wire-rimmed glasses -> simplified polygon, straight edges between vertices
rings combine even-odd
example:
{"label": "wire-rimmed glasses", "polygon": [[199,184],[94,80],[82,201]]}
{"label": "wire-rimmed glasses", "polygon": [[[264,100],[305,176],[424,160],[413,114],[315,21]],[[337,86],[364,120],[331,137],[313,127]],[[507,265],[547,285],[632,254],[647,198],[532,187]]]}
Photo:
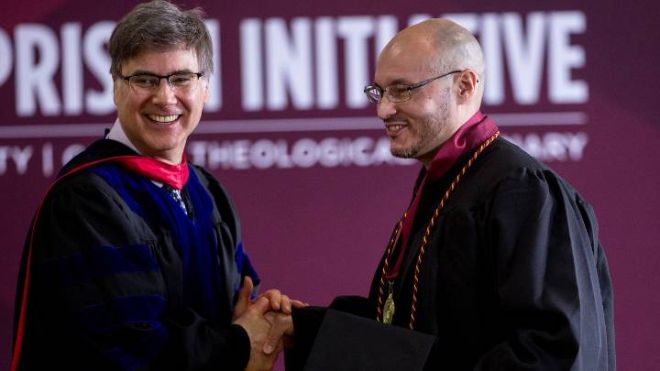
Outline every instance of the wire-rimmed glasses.
{"label": "wire-rimmed glasses", "polygon": [[374,83],[365,87],[364,92],[371,103],[379,103],[386,94],[390,102],[397,103],[408,101],[411,97],[413,91],[441,78],[457,73],[464,72],[461,70],[453,70],[453,71],[412,84],[393,84],[383,88]]}

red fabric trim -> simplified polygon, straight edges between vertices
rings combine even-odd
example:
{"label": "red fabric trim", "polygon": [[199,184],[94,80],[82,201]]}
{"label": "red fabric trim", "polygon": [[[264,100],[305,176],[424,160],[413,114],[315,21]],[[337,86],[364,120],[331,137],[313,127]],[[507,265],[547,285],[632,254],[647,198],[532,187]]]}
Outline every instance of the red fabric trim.
{"label": "red fabric trim", "polygon": [[189,172],[186,155],[184,153],[181,163],[177,165],[168,164],[150,157],[142,156],[133,156],[117,159],[121,165],[129,170],[145,176],[151,179],[167,184],[176,189],[181,190],[188,180]]}

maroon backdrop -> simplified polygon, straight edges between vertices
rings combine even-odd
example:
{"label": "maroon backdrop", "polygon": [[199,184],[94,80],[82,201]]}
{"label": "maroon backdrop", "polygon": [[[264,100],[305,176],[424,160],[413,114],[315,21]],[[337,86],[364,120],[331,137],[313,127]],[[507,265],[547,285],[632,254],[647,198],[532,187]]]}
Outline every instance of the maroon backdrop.
{"label": "maroon backdrop", "polygon": [[[187,5],[201,5],[206,11],[218,53],[211,100],[199,130],[189,141],[189,158],[207,167],[225,184],[237,204],[242,221],[245,244],[267,287],[278,287],[290,295],[315,304],[326,304],[337,294],[365,294],[390,229],[407,204],[418,165],[390,158],[382,127],[361,94],[361,87],[371,80],[376,52],[393,33],[419,18],[449,15],[474,31],[484,46],[488,65],[484,112],[491,114],[506,135],[566,177],[593,205],[599,218],[601,238],[608,254],[614,283],[617,357],[620,370],[651,370],[660,364],[658,329],[660,325],[660,282],[654,270],[660,263],[660,230],[655,220],[660,201],[655,192],[660,180],[656,146],[660,138],[656,97],[660,31],[656,18],[658,4],[569,1],[365,1],[299,2],[291,0],[226,2],[201,0]],[[114,120],[108,71],[109,62],[104,45],[115,22],[135,4],[131,1],[95,2],[76,0],[28,0],[5,6],[0,15],[0,217],[4,240],[0,263],[0,369],[9,365],[16,278],[24,235],[36,206],[61,163],[100,135]]]}

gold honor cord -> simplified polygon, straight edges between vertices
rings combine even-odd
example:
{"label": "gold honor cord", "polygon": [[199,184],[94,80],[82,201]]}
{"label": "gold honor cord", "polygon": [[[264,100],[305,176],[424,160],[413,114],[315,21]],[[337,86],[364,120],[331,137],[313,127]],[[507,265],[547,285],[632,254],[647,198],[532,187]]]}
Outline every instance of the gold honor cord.
{"label": "gold honor cord", "polygon": [[[423,236],[416,261],[413,280],[413,286],[410,317],[409,322],[409,329],[413,330],[416,321],[417,299],[419,284],[419,277],[423,260],[433,227],[434,227],[441,211],[444,207],[449,197],[468,170],[483,151],[501,134],[498,130],[496,133],[483,142],[456,176],[446,191],[428,223]],[[405,214],[399,222],[389,242],[380,276],[377,303],[377,321],[391,325],[395,310],[395,304],[393,296],[393,281],[388,281],[388,295],[383,305],[384,288],[386,279],[386,275],[389,268],[389,261],[400,235],[403,222],[407,215]]]}

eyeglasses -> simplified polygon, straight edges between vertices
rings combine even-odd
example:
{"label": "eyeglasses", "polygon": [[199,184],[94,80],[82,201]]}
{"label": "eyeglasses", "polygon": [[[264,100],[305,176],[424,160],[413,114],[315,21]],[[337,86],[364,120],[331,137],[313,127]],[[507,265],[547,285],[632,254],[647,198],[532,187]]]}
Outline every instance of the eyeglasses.
{"label": "eyeglasses", "polygon": [[369,85],[364,88],[364,92],[371,103],[377,103],[381,101],[383,97],[387,94],[391,103],[399,103],[407,101],[410,99],[413,91],[426,85],[438,79],[457,73],[464,72],[461,70],[456,70],[413,84],[395,84],[382,88],[376,84]]}
{"label": "eyeglasses", "polygon": [[178,72],[168,75],[158,75],[150,73],[141,73],[128,76],[118,75],[135,91],[149,93],[153,92],[159,87],[161,79],[165,79],[170,87],[177,92],[186,93],[193,91],[196,87],[198,81],[204,74],[200,72],[199,73],[189,72]]}

